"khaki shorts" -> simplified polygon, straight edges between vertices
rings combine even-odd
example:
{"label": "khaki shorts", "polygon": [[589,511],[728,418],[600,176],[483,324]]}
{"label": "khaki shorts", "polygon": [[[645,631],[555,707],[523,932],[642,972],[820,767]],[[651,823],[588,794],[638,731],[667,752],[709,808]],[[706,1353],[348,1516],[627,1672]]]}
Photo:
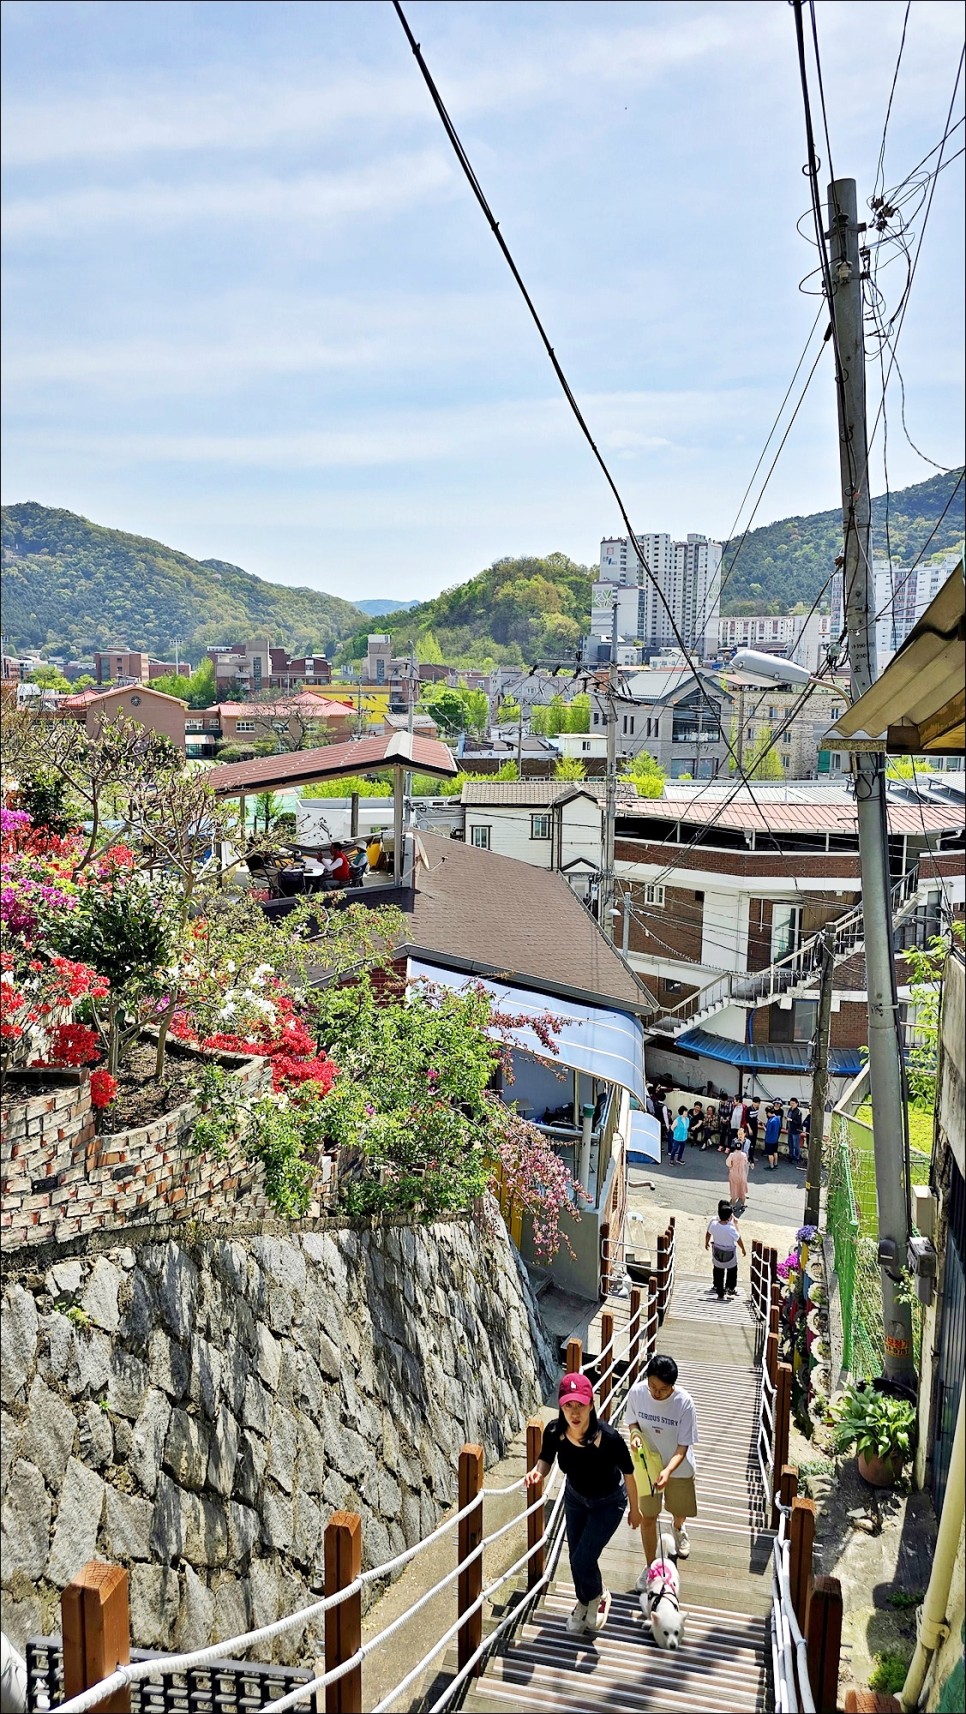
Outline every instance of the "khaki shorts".
{"label": "khaki shorts", "polygon": [[694,1519],[698,1514],[694,1477],[671,1477],[664,1490],[648,1495],[639,1495],[639,1510],[643,1517],[654,1518],[659,1516],[663,1505],[665,1510],[673,1516]]}

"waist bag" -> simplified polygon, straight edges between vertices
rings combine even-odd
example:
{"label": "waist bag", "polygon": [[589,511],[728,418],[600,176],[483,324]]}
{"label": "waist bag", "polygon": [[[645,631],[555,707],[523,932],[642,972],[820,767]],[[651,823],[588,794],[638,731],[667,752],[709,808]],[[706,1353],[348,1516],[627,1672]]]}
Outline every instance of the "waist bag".
{"label": "waist bag", "polygon": [[712,1244],[712,1255],[714,1264],[719,1267],[730,1267],[734,1265],[737,1257],[737,1247],[727,1250],[716,1244]]}

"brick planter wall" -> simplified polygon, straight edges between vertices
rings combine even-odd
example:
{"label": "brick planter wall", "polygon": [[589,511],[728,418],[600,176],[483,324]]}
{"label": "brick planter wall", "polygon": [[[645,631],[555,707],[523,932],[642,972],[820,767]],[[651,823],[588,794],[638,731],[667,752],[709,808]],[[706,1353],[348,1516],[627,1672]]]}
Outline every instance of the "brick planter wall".
{"label": "brick planter wall", "polygon": [[[2,1239],[3,1250],[49,1241],[66,1241],[98,1229],[110,1229],[135,1221],[156,1224],[168,1221],[224,1219],[229,1213],[250,1221],[270,1213],[262,1183],[261,1169],[233,1145],[222,1159],[193,1145],[194,1103],[185,1102],[151,1123],[121,1133],[95,1135],[87,1073],[46,1074],[58,1086],[48,1093],[6,1106],[0,1132],[0,1179]],[[218,1058],[236,1068],[233,1073],[240,1096],[252,1099],[272,1084],[266,1059]],[[327,1201],[323,1183],[308,1213],[318,1215]]]}

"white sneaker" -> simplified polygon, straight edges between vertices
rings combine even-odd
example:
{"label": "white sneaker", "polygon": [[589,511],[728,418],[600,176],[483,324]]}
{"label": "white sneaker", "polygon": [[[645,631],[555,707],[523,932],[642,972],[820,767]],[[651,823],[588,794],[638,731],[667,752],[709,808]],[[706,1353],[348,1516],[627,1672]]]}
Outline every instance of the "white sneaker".
{"label": "white sneaker", "polygon": [[598,1631],[602,1629],[606,1623],[611,1608],[612,1600],[611,1592],[604,1588],[597,1607],[593,1628]]}
{"label": "white sneaker", "polygon": [[649,1566],[645,1564],[645,1567],[638,1579],[635,1585],[635,1592],[640,1593],[644,1593],[648,1587]]}
{"label": "white sneaker", "polygon": [[566,1631],[572,1635],[581,1635],[591,1628],[588,1621],[589,1604],[584,1604],[577,1602],[566,1622]]}
{"label": "white sneaker", "polygon": [[691,1545],[686,1526],[682,1526],[680,1531],[675,1528],[673,1532],[674,1541],[673,1554],[676,1559],[686,1559],[690,1556]]}

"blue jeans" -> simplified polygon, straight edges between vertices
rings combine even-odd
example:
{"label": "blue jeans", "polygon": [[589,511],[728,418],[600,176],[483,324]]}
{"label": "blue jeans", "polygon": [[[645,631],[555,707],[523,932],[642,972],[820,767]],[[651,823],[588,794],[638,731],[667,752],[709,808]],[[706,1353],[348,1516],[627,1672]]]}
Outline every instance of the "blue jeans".
{"label": "blue jeans", "polygon": [[669,1158],[672,1162],[677,1161],[683,1161],[685,1153],[686,1143],[686,1139],[675,1139],[672,1135]]}
{"label": "blue jeans", "polygon": [[801,1160],[800,1144],[801,1132],[789,1131],[787,1136],[788,1144],[788,1158],[790,1164],[800,1164]]}
{"label": "blue jeans", "polygon": [[598,1561],[603,1550],[617,1529],[627,1505],[626,1495],[623,1485],[604,1498],[589,1499],[582,1496],[568,1483],[565,1494],[565,1517],[569,1557],[577,1601],[588,1606],[600,1598],[603,1587]]}

